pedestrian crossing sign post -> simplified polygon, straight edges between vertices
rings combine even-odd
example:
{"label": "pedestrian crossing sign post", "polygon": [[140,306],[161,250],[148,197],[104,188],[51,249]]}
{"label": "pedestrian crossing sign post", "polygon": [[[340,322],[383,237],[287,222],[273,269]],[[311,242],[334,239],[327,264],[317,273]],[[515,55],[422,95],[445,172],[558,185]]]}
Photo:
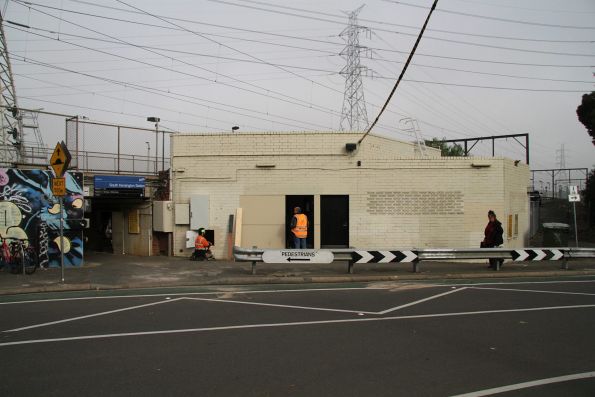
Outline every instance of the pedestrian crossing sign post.
{"label": "pedestrian crossing sign post", "polygon": [[50,159],[50,165],[54,172],[56,177],[62,177],[67,170],[69,166],[71,160],[71,156],[64,142],[63,141],[57,143]]}
{"label": "pedestrian crossing sign post", "polygon": [[569,186],[569,193],[568,198],[569,202],[572,202],[573,206],[574,219],[575,235],[575,239],[576,247],[578,247],[577,223],[576,216],[576,202],[580,202],[580,195],[578,190],[578,186]]}
{"label": "pedestrian crossing sign post", "polygon": [[63,141],[57,143],[50,159],[50,166],[54,172],[55,176],[51,181],[52,194],[59,198],[60,214],[60,242],[59,246],[60,250],[61,268],[61,280],[63,284],[65,280],[64,275],[64,221],[63,198],[66,194],[66,179],[64,175],[68,168],[72,157]]}

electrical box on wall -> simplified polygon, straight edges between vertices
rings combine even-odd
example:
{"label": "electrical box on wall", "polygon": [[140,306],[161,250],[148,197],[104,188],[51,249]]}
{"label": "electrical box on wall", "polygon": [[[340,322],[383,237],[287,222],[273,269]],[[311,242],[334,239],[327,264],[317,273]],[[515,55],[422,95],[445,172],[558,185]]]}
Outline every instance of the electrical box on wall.
{"label": "electrical box on wall", "polygon": [[200,228],[208,229],[210,221],[209,214],[209,195],[194,195],[190,197],[190,227],[192,230],[196,230]]}
{"label": "electrical box on wall", "polygon": [[175,206],[175,224],[178,225],[189,225],[190,223],[190,206],[189,204],[181,203],[176,203]]}
{"label": "electrical box on wall", "polygon": [[153,230],[161,232],[173,232],[173,203],[170,201],[153,201]]}

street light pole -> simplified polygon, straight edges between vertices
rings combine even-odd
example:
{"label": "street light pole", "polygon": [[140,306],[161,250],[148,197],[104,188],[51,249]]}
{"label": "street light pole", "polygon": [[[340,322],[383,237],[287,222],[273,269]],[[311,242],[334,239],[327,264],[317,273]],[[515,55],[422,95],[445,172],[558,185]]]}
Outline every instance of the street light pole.
{"label": "street light pole", "polygon": [[147,140],[146,142],[147,148],[147,173],[149,172],[150,158],[150,144]]}
{"label": "street light pole", "polygon": [[[158,142],[159,126],[160,118],[156,117],[149,117],[148,116],[147,121],[156,123],[155,124],[156,133],[155,144],[156,147],[155,152],[156,159],[155,162],[155,172],[157,175],[158,169]],[[162,148],[163,152],[164,148]]]}

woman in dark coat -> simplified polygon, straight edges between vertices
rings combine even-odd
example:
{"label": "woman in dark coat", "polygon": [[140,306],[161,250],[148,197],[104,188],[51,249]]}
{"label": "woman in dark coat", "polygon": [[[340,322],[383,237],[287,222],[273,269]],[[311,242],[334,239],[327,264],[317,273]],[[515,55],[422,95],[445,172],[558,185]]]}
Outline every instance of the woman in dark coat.
{"label": "woman in dark coat", "polygon": [[[501,223],[497,219],[496,214],[491,209],[488,213],[488,217],[489,221],[485,229],[484,234],[484,239],[481,243],[481,248],[492,248],[497,247],[503,244],[503,229]],[[490,263],[489,268],[496,269],[498,261],[500,261],[500,267],[503,263],[503,259],[489,259]]]}

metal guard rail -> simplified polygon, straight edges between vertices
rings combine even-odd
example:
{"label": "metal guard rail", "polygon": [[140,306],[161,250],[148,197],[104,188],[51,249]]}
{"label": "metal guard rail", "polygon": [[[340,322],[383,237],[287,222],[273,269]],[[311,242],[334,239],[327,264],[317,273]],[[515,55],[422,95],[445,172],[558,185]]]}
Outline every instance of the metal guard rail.
{"label": "metal guard rail", "polygon": [[[512,249],[506,248],[449,248],[427,249],[418,249],[412,248],[407,250],[416,252],[418,256],[418,261],[412,262],[413,268],[413,272],[420,272],[419,262],[426,260],[458,260],[481,259],[513,259],[513,252],[519,250],[557,250],[563,252],[563,258],[561,258],[563,268],[568,270],[567,259],[590,258],[595,258],[595,248],[548,247],[527,247],[525,248]],[[241,262],[252,262],[252,274],[255,274],[255,270],[256,262],[263,262],[262,255],[267,249],[255,248],[245,248],[234,246],[233,253],[235,260]],[[352,254],[356,251],[398,251],[401,249],[375,249],[371,250],[350,248],[344,248],[340,249],[329,249],[326,251],[331,251],[335,257],[335,261],[348,261],[348,273],[353,273],[354,264],[352,260]],[[496,269],[499,270],[499,264]]]}

